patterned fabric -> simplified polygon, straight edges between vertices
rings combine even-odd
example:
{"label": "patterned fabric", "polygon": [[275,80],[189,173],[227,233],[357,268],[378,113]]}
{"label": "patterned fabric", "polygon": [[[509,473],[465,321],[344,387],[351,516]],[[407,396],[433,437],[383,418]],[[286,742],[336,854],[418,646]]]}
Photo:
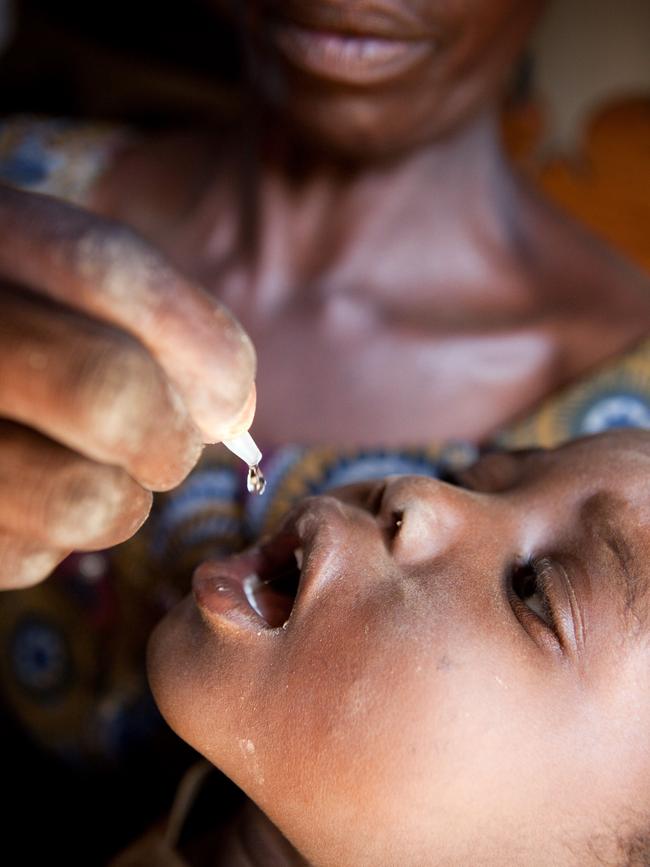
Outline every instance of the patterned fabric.
{"label": "patterned fabric", "polygon": [[[286,447],[263,459],[268,491],[260,498],[245,495],[244,466],[221,447],[208,448],[198,467],[178,490],[158,497],[151,518],[133,540],[111,551],[71,556],[47,582],[28,590],[3,593],[0,597],[0,692],[6,706],[38,743],[71,762],[128,763],[129,757],[154,742],[162,724],[147,688],[144,663],[147,637],[160,616],[188,591],[193,567],[203,559],[241,548],[247,541],[269,531],[289,508],[303,496],[317,494],[339,485],[392,474],[415,473],[436,477],[475,460],[477,449],[470,444],[455,444],[398,451]],[[494,443],[502,447],[549,446],[579,435],[621,426],[650,427],[650,340],[544,403],[535,413],[508,428]],[[122,131],[21,118],[0,124],[0,180],[83,203],[90,184],[126,137]]]}
{"label": "patterned fabric", "polygon": [[106,125],[93,125],[60,119],[44,119],[22,116],[0,121],[0,182],[35,192],[53,195],[78,205],[86,204],[89,191],[96,179],[110,162],[116,152],[132,136],[124,130]]}
{"label": "patterned fabric", "polygon": [[650,340],[646,340],[618,360],[605,365],[584,380],[565,389],[543,402],[537,410],[527,418],[508,427],[495,441],[505,448],[521,448],[531,446],[551,447],[565,441],[581,436],[598,433],[609,429],[626,427],[650,429]]}

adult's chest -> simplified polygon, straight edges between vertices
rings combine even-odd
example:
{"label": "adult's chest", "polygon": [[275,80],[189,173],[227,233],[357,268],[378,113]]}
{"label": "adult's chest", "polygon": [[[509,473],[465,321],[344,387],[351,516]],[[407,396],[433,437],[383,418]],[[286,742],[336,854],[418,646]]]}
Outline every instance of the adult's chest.
{"label": "adult's chest", "polygon": [[548,393],[558,383],[557,346],[547,327],[495,323],[490,328],[441,326],[432,316],[397,316],[350,297],[339,297],[323,303],[294,302],[266,316],[244,304],[235,304],[235,311],[255,342],[258,354],[258,408],[255,423],[256,436],[269,443],[306,442],[338,442],[382,445],[420,443],[456,437],[475,439],[483,437]]}

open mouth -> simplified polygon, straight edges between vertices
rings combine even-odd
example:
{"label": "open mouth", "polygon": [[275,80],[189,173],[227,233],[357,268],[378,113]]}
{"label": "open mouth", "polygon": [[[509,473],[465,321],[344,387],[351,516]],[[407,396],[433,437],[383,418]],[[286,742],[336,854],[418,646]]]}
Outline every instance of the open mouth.
{"label": "open mouth", "polygon": [[304,562],[304,547],[297,533],[283,532],[268,542],[222,561],[209,561],[198,567],[193,579],[193,590],[195,598],[200,608],[210,614],[222,616],[260,628],[278,628],[286,626],[290,618],[300,589]]}

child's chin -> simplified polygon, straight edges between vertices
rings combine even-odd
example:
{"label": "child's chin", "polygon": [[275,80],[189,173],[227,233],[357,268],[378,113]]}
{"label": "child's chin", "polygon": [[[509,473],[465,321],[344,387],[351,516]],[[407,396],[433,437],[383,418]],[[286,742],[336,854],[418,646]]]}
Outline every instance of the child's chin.
{"label": "child's chin", "polygon": [[154,699],[160,712],[170,727],[183,739],[200,752],[204,752],[205,720],[221,721],[227,727],[228,720],[224,718],[223,708],[232,706],[232,695],[240,695],[242,683],[248,683],[260,669],[260,646],[246,639],[251,633],[250,629],[242,630],[237,623],[218,629],[206,620],[197,606],[193,595],[189,594],[165,615],[152,632],[147,645],[147,676]]}
{"label": "child's chin", "polygon": [[191,595],[188,596],[172,608],[156,626],[148,639],[146,662],[147,676],[154,699],[162,715],[173,730],[187,741],[184,730],[186,721],[185,707],[191,705],[192,684],[197,682],[202,664],[196,649],[202,641],[201,634],[205,629]]}

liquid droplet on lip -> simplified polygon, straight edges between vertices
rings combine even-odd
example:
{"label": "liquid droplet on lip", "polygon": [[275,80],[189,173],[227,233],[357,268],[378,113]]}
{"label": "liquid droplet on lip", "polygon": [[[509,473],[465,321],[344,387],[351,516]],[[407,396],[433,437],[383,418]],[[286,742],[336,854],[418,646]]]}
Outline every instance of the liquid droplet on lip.
{"label": "liquid droplet on lip", "polygon": [[249,467],[247,478],[247,488],[250,493],[254,493],[261,496],[264,492],[266,487],[266,481],[258,465],[257,464]]}

